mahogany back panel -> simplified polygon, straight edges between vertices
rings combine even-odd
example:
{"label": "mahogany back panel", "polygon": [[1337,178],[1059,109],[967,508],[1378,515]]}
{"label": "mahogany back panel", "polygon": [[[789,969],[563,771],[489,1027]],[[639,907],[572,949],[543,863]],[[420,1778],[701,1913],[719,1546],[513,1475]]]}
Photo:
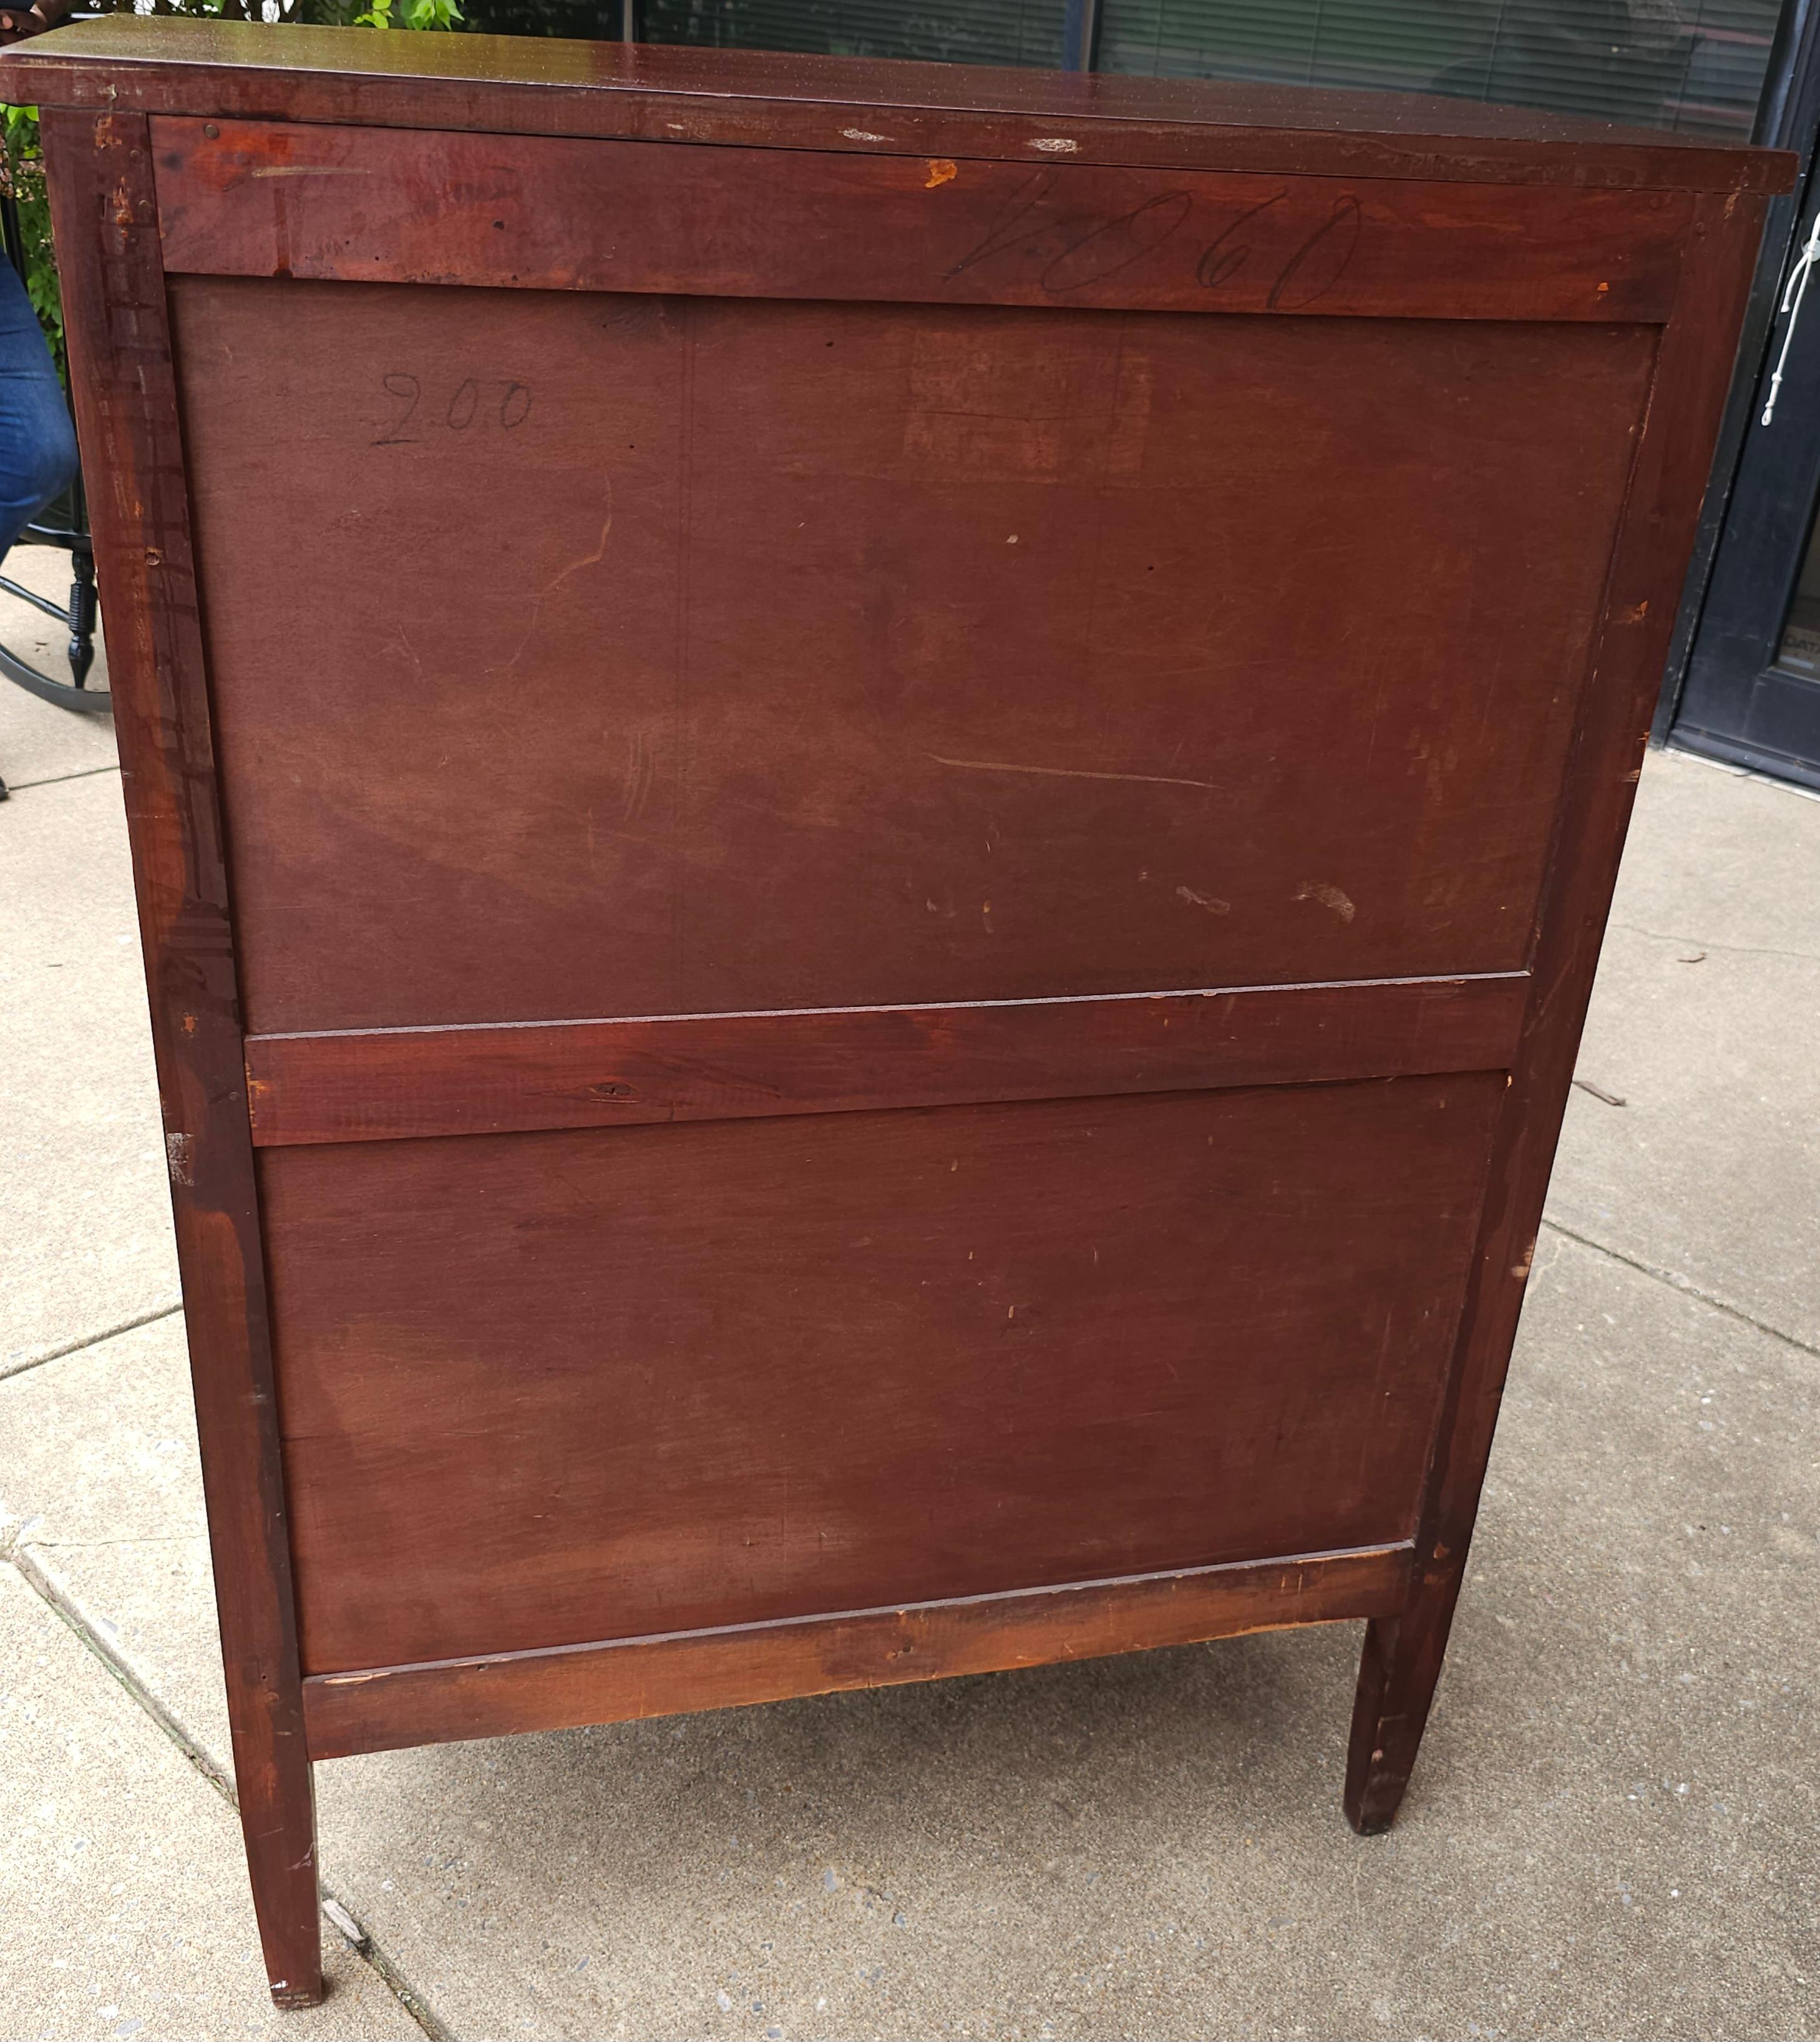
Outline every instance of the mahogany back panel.
{"label": "mahogany back panel", "polygon": [[292,1483],[304,1665],[312,1673],[907,1604],[1283,1554],[1390,1545],[1408,1539],[1463,1283],[1501,1078],[1470,1077],[532,1134],[269,1150],[261,1171],[281,1352],[280,1421]]}
{"label": "mahogany back panel", "polygon": [[[1651,327],[935,308],[184,278],[174,296],[249,1024],[258,1032],[1017,998],[1514,969],[1527,959],[1554,801],[1654,358]],[[300,544],[248,547],[247,507]]]}
{"label": "mahogany back panel", "polygon": [[1444,102],[174,21],[85,23],[0,57],[0,92],[41,105],[126,767],[250,1862],[274,1995],[317,1998],[311,1757],[1032,1663],[1302,1622],[1367,1618],[1346,1806],[1367,1832],[1395,1813],[1440,1674],[1601,931],[1765,208],[1791,166],[1761,152]]}

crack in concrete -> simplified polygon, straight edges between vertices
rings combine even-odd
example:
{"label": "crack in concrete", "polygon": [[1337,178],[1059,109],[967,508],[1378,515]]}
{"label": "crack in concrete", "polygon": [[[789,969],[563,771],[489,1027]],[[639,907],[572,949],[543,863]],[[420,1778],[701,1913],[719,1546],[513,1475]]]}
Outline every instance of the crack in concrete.
{"label": "crack in concrete", "polygon": [[1581,1234],[1546,1217],[1542,1226],[1583,1247],[1611,1259],[1688,1295],[1812,1359],[1820,1359],[1820,1348],[1799,1336],[1759,1318],[1706,1289],[1684,1274],[1652,1264]]}
{"label": "crack in concrete", "polygon": [[1653,931],[1631,923],[1615,921],[1610,925],[1612,928],[1654,941],[1684,944],[1707,950],[1741,954],[1769,955],[1820,963],[1820,951],[1729,943],[1706,937]]}
{"label": "crack in concrete", "polygon": [[5,1382],[49,1363],[83,1351],[120,1335],[182,1312],[181,1300],[128,1318],[50,1351],[0,1366],[0,1382]]}
{"label": "crack in concrete", "polygon": [[14,793],[35,788],[63,783],[78,778],[92,777],[120,771],[118,762],[86,769],[78,769],[69,773],[52,775],[31,782],[15,781],[8,782],[9,790]]}
{"label": "crack in concrete", "polygon": [[[32,1562],[29,1547],[15,1543],[0,1547],[0,1562],[10,1564],[118,1684],[149,1717],[206,1782],[239,1812],[232,1778],[216,1764],[176,1715],[141,1681],[122,1657],[86,1620],[79,1608],[44,1570]],[[331,1915],[330,1922],[359,1960],[369,1965],[430,2042],[457,2042],[457,2039],[434,2013],[340,1897],[319,1882],[319,1892],[361,1930],[359,1941],[350,1940]]]}
{"label": "crack in concrete", "polygon": [[125,1692],[147,1713],[201,1775],[232,1803],[235,1798],[231,1780],[178,1719],[139,1679],[117,1651],[85,1620],[78,1607],[49,1574],[33,1562],[30,1543],[16,1543],[9,1555],[11,1564],[29,1587],[44,1601]]}

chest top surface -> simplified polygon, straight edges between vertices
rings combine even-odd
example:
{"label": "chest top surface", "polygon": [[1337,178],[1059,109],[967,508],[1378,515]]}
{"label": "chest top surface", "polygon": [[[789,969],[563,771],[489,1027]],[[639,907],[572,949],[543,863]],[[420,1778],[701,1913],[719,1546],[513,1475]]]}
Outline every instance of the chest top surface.
{"label": "chest top surface", "polygon": [[0,56],[0,94],[12,102],[143,112],[811,149],[863,155],[942,152],[1036,163],[1115,163],[1187,168],[1655,189],[1780,192],[1792,186],[1795,159],[1784,153],[1553,113],[1439,97],[1307,89],[1268,83],[1080,75],[771,52],[474,35],[427,36],[298,26],[117,16],[71,25]]}

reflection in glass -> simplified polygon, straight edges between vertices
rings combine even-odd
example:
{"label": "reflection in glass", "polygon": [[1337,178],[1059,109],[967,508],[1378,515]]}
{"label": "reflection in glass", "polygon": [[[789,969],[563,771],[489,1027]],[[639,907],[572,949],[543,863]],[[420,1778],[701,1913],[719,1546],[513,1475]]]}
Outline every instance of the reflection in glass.
{"label": "reflection in glass", "polygon": [[1774,663],[1805,676],[1820,677],[1820,521],[1810,533],[1796,588],[1783,629]]}
{"label": "reflection in glass", "polygon": [[[1644,126],[1745,137],[1752,128],[1781,0],[1100,0],[1097,69],[1106,71],[1425,93],[1570,112]],[[643,0],[640,37],[648,41],[1008,65],[1057,66],[1062,59],[1065,0]],[[467,0],[468,18],[474,27],[582,35],[607,33],[608,0]]]}
{"label": "reflection in glass", "polygon": [[874,58],[927,59],[985,64],[1057,67],[1061,61],[1064,0],[645,0],[642,33],[647,41],[818,52]]}
{"label": "reflection in glass", "polygon": [[1225,78],[1429,93],[1607,117],[1633,124],[1746,136],[1751,128],[1780,9],[1779,0],[1469,0],[1445,7],[1432,0],[1103,0],[1099,68],[1159,75]]}

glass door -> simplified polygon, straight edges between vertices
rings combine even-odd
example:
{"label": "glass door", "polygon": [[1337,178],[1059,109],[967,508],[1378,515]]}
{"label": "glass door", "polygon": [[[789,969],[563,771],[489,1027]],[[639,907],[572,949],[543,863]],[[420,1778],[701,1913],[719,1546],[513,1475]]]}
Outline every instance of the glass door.
{"label": "glass door", "polygon": [[1658,726],[1676,745],[1820,788],[1820,185],[1813,175],[1820,109],[1820,6],[1810,2],[1789,25],[1785,64],[1772,81],[1760,136],[1803,155],[1803,185],[1772,208],[1755,319],[1744,359],[1757,365],[1755,377],[1741,377],[1736,464],[1728,496],[1715,488],[1708,501],[1711,572],[1694,627],[1680,689]]}

